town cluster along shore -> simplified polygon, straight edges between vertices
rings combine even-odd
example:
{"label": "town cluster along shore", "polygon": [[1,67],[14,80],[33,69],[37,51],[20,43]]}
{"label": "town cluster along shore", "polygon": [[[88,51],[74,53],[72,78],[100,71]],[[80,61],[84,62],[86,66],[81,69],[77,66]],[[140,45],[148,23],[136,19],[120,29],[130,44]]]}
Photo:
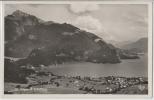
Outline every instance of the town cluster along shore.
{"label": "town cluster along shore", "polygon": [[63,76],[55,75],[51,72],[45,71],[36,71],[36,73],[32,74],[27,77],[27,84],[21,84],[9,83],[5,83],[5,94],[148,94],[148,79],[144,77],[123,77],[115,76],[101,77],[95,78],[97,77],[92,77],[70,76]]}

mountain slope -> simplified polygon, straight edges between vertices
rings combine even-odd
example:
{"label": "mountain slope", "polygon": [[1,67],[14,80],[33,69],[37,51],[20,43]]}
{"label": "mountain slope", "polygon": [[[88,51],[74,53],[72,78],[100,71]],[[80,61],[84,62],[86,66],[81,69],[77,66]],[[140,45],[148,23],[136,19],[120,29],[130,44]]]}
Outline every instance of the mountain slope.
{"label": "mountain slope", "polygon": [[12,15],[9,15],[5,17],[5,41],[8,41],[15,40],[20,36],[26,33],[27,29],[26,31],[27,27],[32,27],[39,24],[43,22],[43,21],[39,19],[34,16],[27,14],[21,11],[18,10],[14,12],[13,11]]}
{"label": "mountain slope", "polygon": [[43,64],[47,65],[50,64],[57,63],[61,63],[67,61],[86,61],[104,63],[116,63],[120,62],[120,59],[116,49],[110,47],[107,43],[97,36],[93,34],[80,29],[70,24],[65,23],[61,24],[53,22],[52,21],[48,22],[43,21],[36,17],[25,13],[20,11],[16,11],[11,15],[6,16],[5,19],[5,42],[6,40],[5,47],[5,56],[14,57],[25,58],[26,56],[26,63],[31,63],[36,65]]}
{"label": "mountain slope", "polygon": [[126,49],[127,49],[132,52],[141,53],[146,53],[148,50],[148,38],[142,38],[140,39],[135,42],[125,45],[121,48]]}

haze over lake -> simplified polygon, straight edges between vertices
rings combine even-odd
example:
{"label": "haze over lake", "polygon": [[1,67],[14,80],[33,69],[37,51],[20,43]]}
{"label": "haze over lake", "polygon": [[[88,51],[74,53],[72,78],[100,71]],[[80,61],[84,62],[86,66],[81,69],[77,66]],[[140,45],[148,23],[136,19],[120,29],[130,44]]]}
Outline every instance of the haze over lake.
{"label": "haze over lake", "polygon": [[142,56],[141,55],[140,59],[126,60],[122,60],[122,62],[117,64],[101,64],[86,62],[68,63],[61,65],[53,66],[53,65],[49,67],[51,67],[51,71],[55,74],[61,75],[76,76],[89,76],[93,77],[108,76],[116,76],[133,77],[142,77],[140,76],[147,77],[148,75],[148,64],[147,60],[148,56],[146,55]]}

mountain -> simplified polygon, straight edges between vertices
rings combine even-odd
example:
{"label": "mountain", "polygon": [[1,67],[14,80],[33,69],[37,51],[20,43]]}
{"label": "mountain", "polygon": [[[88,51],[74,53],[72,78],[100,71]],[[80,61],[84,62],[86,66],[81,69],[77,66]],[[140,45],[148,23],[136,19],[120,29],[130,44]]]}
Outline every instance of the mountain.
{"label": "mountain", "polygon": [[116,49],[112,48],[103,40],[99,37],[93,34],[94,33],[87,32],[76,27],[70,24],[65,23],[61,24],[50,21],[46,22],[32,15],[24,13],[24,12],[17,10],[19,11],[16,11],[12,14],[5,17],[5,56],[9,57],[24,58],[25,58],[24,62],[26,63],[30,63],[34,65],[38,65],[43,64],[45,65],[57,63],[61,63],[69,61],[85,61],[101,63],[118,63],[120,62],[120,58],[118,54]]}
{"label": "mountain", "polygon": [[123,47],[123,46],[128,44],[132,42],[130,41],[114,41],[112,42],[111,43],[115,44],[113,45],[119,48]]}
{"label": "mountain", "polygon": [[122,49],[126,49],[130,51],[130,52],[139,53],[146,53],[148,50],[148,38],[142,38],[140,39],[135,42],[127,44],[123,46],[122,45]]}
{"label": "mountain", "polygon": [[8,41],[12,41],[17,39],[19,37],[25,34],[26,34],[27,29],[29,29],[29,28],[39,24],[43,22],[43,21],[39,19],[34,16],[27,14],[21,11],[18,10],[12,13],[14,14],[11,15],[7,15],[9,16],[5,17],[5,42],[7,43]]}

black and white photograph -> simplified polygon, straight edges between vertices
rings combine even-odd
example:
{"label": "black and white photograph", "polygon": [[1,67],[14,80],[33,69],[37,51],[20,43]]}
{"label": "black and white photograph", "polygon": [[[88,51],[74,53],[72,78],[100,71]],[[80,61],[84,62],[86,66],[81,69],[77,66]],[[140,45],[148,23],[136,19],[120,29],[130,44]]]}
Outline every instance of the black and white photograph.
{"label": "black and white photograph", "polygon": [[152,46],[148,43],[151,43],[152,37],[150,37],[152,33],[150,29],[151,25],[151,6],[147,3],[114,3],[92,2],[62,2],[43,3],[37,3],[33,2],[27,3],[3,3],[3,13],[4,57],[4,95],[29,94],[85,94],[92,95],[90,94],[101,95],[143,95],[148,96],[152,90],[152,52],[151,54]]}

